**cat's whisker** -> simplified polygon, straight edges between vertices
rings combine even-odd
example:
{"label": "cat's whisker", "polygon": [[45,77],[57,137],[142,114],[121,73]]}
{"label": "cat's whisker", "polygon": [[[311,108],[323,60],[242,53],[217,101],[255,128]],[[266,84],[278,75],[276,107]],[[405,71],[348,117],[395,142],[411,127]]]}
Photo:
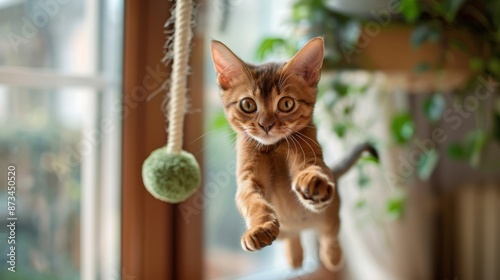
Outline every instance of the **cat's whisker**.
{"label": "cat's whisker", "polygon": [[317,127],[312,125],[307,125],[303,127],[311,128],[316,129],[317,129]]}
{"label": "cat's whisker", "polygon": [[[205,137],[209,134],[216,132],[219,132],[226,128],[218,128],[213,130],[212,130],[205,133],[197,138],[191,142],[191,144],[199,140],[204,137]],[[213,144],[206,145],[200,150],[199,151],[194,154],[197,155],[205,150],[209,147],[215,143],[211,143]],[[221,134],[225,137],[227,137],[233,135],[237,135],[237,132],[235,131],[230,131],[230,133],[228,134]],[[232,141],[235,139],[233,138],[231,141]]]}
{"label": "cat's whisker", "polygon": [[258,149],[258,153],[261,154],[261,149],[264,145],[261,143],[259,141],[257,145]]}
{"label": "cat's whisker", "polygon": [[[229,134],[224,134],[223,139],[226,140],[233,135],[236,135],[229,141],[232,142],[237,137],[237,133],[235,132],[233,132]],[[207,145],[206,145],[201,149],[198,152],[194,153],[195,156],[198,155],[203,152],[210,147],[216,143],[211,143]],[[216,152],[217,153],[223,148],[221,147],[219,147]]]}
{"label": "cat's whisker", "polygon": [[[300,146],[300,142],[296,139],[295,138],[293,134],[290,134],[292,140],[293,139],[295,141],[301,150],[303,155],[303,163],[307,162],[306,161],[306,156],[304,151],[301,145]],[[298,150],[296,150],[296,153],[298,153]]]}
{"label": "cat's whisker", "polygon": [[[298,151],[295,139],[293,139],[293,136],[292,138],[290,134],[289,137],[290,135],[290,139],[294,145],[295,149],[295,154],[298,154]],[[293,170],[293,168],[295,165],[296,159],[297,161],[297,156],[294,156],[294,160],[291,167]]]}
{"label": "cat's whisker", "polygon": [[[228,137],[234,136],[228,141],[231,142],[235,142],[238,136],[238,134],[236,131],[232,131],[228,134],[224,134],[224,140],[227,140]],[[201,136],[194,140],[193,141],[193,142],[198,140],[203,137],[209,134],[220,130],[225,129],[226,128],[218,128],[213,130],[212,130],[205,133]],[[201,153],[207,149],[208,148],[215,144],[216,143],[211,143],[211,144],[204,146],[202,149],[195,153],[195,155],[197,155]],[[242,126],[238,126],[238,128],[244,131],[248,130],[246,128]],[[223,146],[222,146],[217,149],[216,154],[219,153]],[[233,145],[233,155],[235,150],[236,152],[236,145]]]}
{"label": "cat's whisker", "polygon": [[286,161],[288,161],[289,156],[290,146],[289,142],[287,138],[288,138],[288,134],[287,136],[286,134],[284,138],[287,143],[287,152]]}
{"label": "cat's whisker", "polygon": [[[218,128],[208,131],[204,133],[203,134],[192,141],[191,141],[190,145],[191,144],[195,142],[208,135],[209,134],[216,132],[218,132],[224,129],[226,129],[226,127],[221,127],[219,128]],[[233,131],[232,131],[232,133],[237,133]]]}
{"label": "cat's whisker", "polygon": [[[309,147],[314,155],[314,165],[316,165],[317,161],[317,156],[314,150],[311,145],[310,145],[306,139],[302,138],[302,137],[300,132],[299,132],[295,135],[297,136],[303,140]],[[303,136],[308,137],[306,136],[302,134]],[[310,139],[309,136],[308,138]]]}
{"label": "cat's whisker", "polygon": [[[253,152],[257,151],[260,155],[260,149],[262,144],[260,142],[256,141],[256,144],[253,149]],[[249,136],[248,139],[249,142],[247,143],[250,143],[252,139]]]}
{"label": "cat's whisker", "polygon": [[[321,148],[321,145],[316,141],[308,136],[304,134],[299,131],[293,129],[289,127],[285,127],[285,128],[291,130],[293,134],[297,134],[302,136],[306,138],[312,142],[316,145]],[[316,128],[312,126],[311,126],[307,126],[305,127]]]}
{"label": "cat's whisker", "polygon": [[253,140],[254,140],[251,136],[250,129],[242,126],[240,127],[243,132],[244,132],[245,140],[245,144],[247,144],[251,142]]}
{"label": "cat's whisker", "polygon": [[[233,145],[233,148],[231,156],[234,157],[234,153],[235,155],[237,145]],[[238,136],[237,134],[233,139],[233,141],[237,141],[236,140]]]}
{"label": "cat's whisker", "polygon": [[302,133],[298,131],[295,131],[296,134],[297,132],[297,134],[302,136],[306,138],[315,144],[319,147],[321,148],[320,144],[313,139]]}

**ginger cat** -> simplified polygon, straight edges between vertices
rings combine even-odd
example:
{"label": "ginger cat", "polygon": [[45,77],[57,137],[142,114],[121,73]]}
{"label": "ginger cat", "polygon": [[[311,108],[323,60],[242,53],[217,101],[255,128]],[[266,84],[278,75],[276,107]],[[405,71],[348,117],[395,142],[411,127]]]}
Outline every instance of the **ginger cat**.
{"label": "ginger cat", "polygon": [[318,37],[309,41],[292,59],[285,63],[269,63],[261,65],[251,65],[244,62],[222,43],[217,41],[211,42],[211,53],[217,76],[217,81],[221,91],[220,95],[226,116],[231,126],[237,133],[237,190],[236,201],[237,207],[246,222],[247,230],[240,241],[244,250],[251,251],[258,250],[269,245],[276,239],[284,240],[288,263],[294,268],[302,267],[303,252],[300,240],[300,232],[305,229],[315,228],[319,236],[320,258],[325,267],[332,271],[337,271],[342,261],[342,252],[337,237],[340,225],[339,214],[339,198],[336,189],[336,179],[333,174],[340,176],[353,164],[364,150],[376,153],[368,143],[358,147],[334,174],[323,161],[322,149],[317,142],[316,128],[312,121],[313,111],[316,100],[318,83],[324,55],[324,40]]}

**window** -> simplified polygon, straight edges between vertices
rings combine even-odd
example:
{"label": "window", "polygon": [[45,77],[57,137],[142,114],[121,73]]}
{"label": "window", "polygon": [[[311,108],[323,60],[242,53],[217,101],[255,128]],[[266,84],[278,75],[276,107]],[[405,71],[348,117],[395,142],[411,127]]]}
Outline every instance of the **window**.
{"label": "window", "polygon": [[[16,168],[15,214],[17,218],[15,231],[16,243],[16,276],[20,279],[120,279],[120,208],[119,173],[121,123],[118,118],[119,110],[108,110],[115,104],[121,105],[121,37],[123,8],[121,1],[69,1],[63,0],[41,1],[0,0],[0,169],[0,180],[6,183],[7,167],[13,164]],[[1,183],[0,201],[7,201],[6,185]],[[1,269],[0,279],[8,279],[12,276],[8,270]],[[1,261],[5,264],[9,259],[2,249]],[[3,242],[10,233],[2,230],[0,238]],[[2,209],[0,218],[5,222],[7,213]]]}

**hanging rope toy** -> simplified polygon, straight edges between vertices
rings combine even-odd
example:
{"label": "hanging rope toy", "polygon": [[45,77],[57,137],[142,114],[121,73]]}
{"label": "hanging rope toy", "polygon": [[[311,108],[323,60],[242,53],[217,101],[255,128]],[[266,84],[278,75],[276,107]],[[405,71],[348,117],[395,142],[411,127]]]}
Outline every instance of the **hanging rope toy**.
{"label": "hanging rope toy", "polygon": [[[169,125],[168,130],[169,140],[167,145],[152,152],[150,156],[144,162],[142,168],[142,173],[143,181],[147,190],[156,198],[160,200],[172,203],[178,203],[183,201],[191,195],[199,188],[201,181],[201,175],[199,166],[194,156],[187,152],[182,150],[183,130],[184,115],[186,110],[186,94],[190,43],[192,35],[191,27],[192,19],[192,5],[191,0],[178,0],[175,8],[175,12],[171,19],[167,22],[166,26],[175,19],[175,30],[173,40],[173,49],[165,55],[168,62],[169,56],[173,53],[173,63],[170,84],[170,95],[168,115]],[[170,37],[166,45],[170,45],[172,41],[172,37]]]}

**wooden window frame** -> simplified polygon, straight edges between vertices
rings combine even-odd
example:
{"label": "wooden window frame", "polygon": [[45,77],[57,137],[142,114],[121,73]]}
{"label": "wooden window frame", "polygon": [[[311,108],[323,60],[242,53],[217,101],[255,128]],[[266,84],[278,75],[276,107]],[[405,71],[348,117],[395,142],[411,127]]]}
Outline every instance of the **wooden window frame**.
{"label": "wooden window frame", "polygon": [[[121,274],[123,280],[158,279],[203,279],[203,209],[190,217],[189,223],[183,220],[179,210],[180,205],[174,205],[159,201],[151,196],[144,187],[141,174],[142,163],[153,150],[166,144],[165,119],[161,108],[164,94],[164,90],[152,98],[156,88],[147,91],[148,99],[139,93],[138,87],[146,88],[145,79],[151,79],[151,72],[160,69],[165,77],[168,71],[161,63],[165,38],[162,27],[170,14],[172,2],[165,0],[125,0],[124,33],[123,102],[122,177],[121,265]],[[203,38],[201,34],[195,34],[191,59],[191,73],[188,84],[191,107],[195,113],[186,115],[185,126],[184,148],[195,155],[203,171],[202,147],[202,141],[194,141],[203,132],[203,96],[202,92],[203,78]],[[192,198],[183,203],[195,205]]]}

